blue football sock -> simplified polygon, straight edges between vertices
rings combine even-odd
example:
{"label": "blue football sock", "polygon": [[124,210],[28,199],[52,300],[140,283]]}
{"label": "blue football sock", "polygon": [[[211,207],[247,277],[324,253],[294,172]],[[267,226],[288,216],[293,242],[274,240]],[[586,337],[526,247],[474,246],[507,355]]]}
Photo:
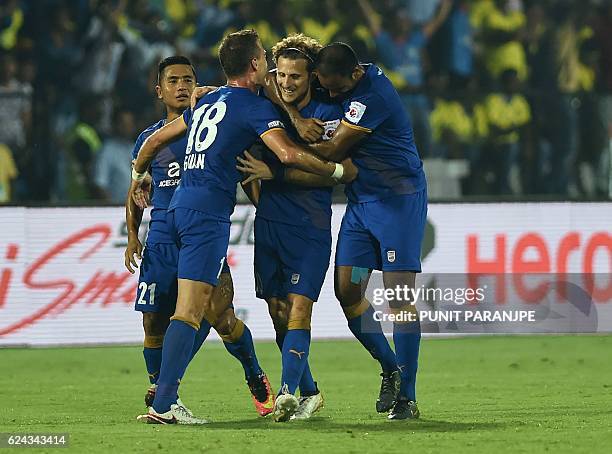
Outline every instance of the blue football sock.
{"label": "blue football sock", "polygon": [[202,320],[200,327],[196,334],[190,360],[193,359],[209,335],[211,329],[211,325],[206,320]]}
{"label": "blue football sock", "polygon": [[302,329],[288,329],[283,345],[282,356],[282,372],[281,387],[284,388],[286,384],[289,393],[294,394],[302,377],[305,366],[306,366],[309,352],[311,334],[310,330]]}
{"label": "blue football sock", "polygon": [[[299,384],[300,395],[303,396],[314,395],[317,391],[317,386],[312,375],[309,365],[309,362],[307,361],[301,378]],[[288,331],[281,331],[276,333],[276,342],[282,354],[284,340]]]}
{"label": "blue football sock", "polygon": [[151,384],[156,384],[157,380],[158,380],[161,367],[162,357],[162,347],[154,348],[144,347],[143,354],[149,378]]}
{"label": "blue football sock", "polygon": [[[230,354],[240,361],[245,373],[245,378],[248,380],[253,378],[262,373],[262,369],[259,366],[250,330],[245,324],[242,335],[236,340],[231,342],[224,339],[224,346]],[[240,320],[238,323],[242,323]]]}
{"label": "blue football sock", "polygon": [[395,355],[388,342],[383,332],[379,321],[374,320],[374,309],[368,304],[367,310],[360,316],[348,319],[348,327],[354,335],[372,356],[375,359],[380,363],[381,367],[384,372],[391,372],[397,369],[397,361]]}
{"label": "blue football sock", "polygon": [[416,402],[416,379],[418,364],[418,359],[421,334],[419,321],[411,323],[398,323],[394,324],[394,329],[393,336],[397,358],[398,365],[401,376],[401,386],[399,395],[407,398]]}
{"label": "blue football sock", "polygon": [[164,413],[169,411],[171,405],[176,402],[180,378],[184,372],[190,360],[196,334],[196,330],[190,325],[181,320],[173,319],[170,323],[165,335],[162,350],[162,358],[161,371],[157,382],[158,386],[153,405],[153,408],[159,413]]}
{"label": "blue football sock", "polygon": [[[189,364],[195,356],[201,347],[208,336],[211,330],[211,326],[206,320],[202,320],[200,328],[196,333],[193,346],[190,357],[189,362],[186,366],[187,369]],[[186,369],[181,373],[180,377],[181,381],[186,371]]]}
{"label": "blue football sock", "polygon": [[317,386],[312,375],[309,365],[309,361],[307,359],[299,384],[300,396],[306,396],[313,395],[317,393]]}

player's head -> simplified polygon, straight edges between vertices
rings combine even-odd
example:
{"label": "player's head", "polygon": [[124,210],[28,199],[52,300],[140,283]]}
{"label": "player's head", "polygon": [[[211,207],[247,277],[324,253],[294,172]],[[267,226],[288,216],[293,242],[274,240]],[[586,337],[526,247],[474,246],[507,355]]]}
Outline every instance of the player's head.
{"label": "player's head", "polygon": [[190,106],[190,98],[196,84],[196,79],[195,70],[188,58],[183,56],[178,55],[168,57],[160,61],[158,68],[158,82],[156,88],[158,98],[169,108],[179,111],[181,111]]}
{"label": "player's head", "polygon": [[324,47],[320,50],[315,61],[315,73],[318,78],[321,85],[329,91],[330,96],[334,97],[347,92],[353,89],[361,77],[363,71],[360,66],[357,56],[353,49],[348,44],[340,42],[335,42]]}
{"label": "player's head", "polygon": [[242,30],[226,35],[222,41],[219,48],[219,58],[221,66],[228,80],[233,79],[248,77],[256,84],[260,85],[264,83],[267,70],[266,54],[258,35],[255,30]]}
{"label": "player's head", "polygon": [[277,66],[276,79],[279,86],[282,98],[286,103],[298,104],[310,94],[310,88],[313,77],[314,61],[319,51],[322,47],[319,42],[314,39],[301,34],[295,34],[287,37],[276,44],[272,49],[273,59]]}

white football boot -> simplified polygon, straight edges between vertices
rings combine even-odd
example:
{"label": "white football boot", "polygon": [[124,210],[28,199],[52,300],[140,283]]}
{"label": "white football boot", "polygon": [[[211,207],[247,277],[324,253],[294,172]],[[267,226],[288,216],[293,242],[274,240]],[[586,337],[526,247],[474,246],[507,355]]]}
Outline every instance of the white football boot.
{"label": "white football boot", "polygon": [[285,386],[285,391],[278,395],[274,404],[273,417],[276,422],[285,422],[289,420],[294,415],[297,410],[299,406],[299,402],[296,396],[287,392],[286,391],[286,384]]}
{"label": "white football boot", "polygon": [[172,404],[170,410],[164,413],[157,413],[153,407],[149,407],[149,410],[147,414],[138,416],[137,420],[152,424],[170,424],[193,425],[201,425],[209,423],[209,421],[205,419],[195,417],[191,412],[184,407],[178,404]]}
{"label": "white football boot", "polygon": [[299,406],[295,413],[291,419],[302,420],[308,419],[315,413],[324,406],[324,400],[321,392],[319,391],[318,393],[313,395],[300,397],[299,402]]}

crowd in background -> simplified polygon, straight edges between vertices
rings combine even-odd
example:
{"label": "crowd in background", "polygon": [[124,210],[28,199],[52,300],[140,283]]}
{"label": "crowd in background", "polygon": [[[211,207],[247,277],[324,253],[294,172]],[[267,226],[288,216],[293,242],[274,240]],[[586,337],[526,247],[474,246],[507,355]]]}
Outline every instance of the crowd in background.
{"label": "crowd in background", "polygon": [[335,41],[350,42],[363,62],[376,62],[394,82],[412,118],[417,145],[425,164],[432,198],[503,197],[608,198],[611,192],[612,82],[612,3],[608,0],[252,0],[3,0],[0,4],[0,203],[101,201],[122,204],[128,186],[131,150],[139,131],[161,118],[164,111],[155,94],[157,62],[168,55],[183,54],[193,59],[199,83],[224,84],[216,51],[223,34],[243,28],[256,28],[267,50],[288,33],[303,32],[325,44]]}

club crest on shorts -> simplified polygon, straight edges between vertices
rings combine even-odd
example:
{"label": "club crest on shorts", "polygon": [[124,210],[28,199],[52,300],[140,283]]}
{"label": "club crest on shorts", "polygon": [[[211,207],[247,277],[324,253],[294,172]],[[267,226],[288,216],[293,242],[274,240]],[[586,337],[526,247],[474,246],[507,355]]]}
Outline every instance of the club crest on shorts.
{"label": "club crest on shorts", "polygon": [[299,282],[300,276],[300,274],[298,273],[293,273],[291,277],[291,282],[294,286],[295,285]]}
{"label": "club crest on shorts", "polygon": [[393,263],[395,261],[396,257],[396,251],[394,250],[390,250],[388,251],[387,252],[387,259],[389,263]]}

